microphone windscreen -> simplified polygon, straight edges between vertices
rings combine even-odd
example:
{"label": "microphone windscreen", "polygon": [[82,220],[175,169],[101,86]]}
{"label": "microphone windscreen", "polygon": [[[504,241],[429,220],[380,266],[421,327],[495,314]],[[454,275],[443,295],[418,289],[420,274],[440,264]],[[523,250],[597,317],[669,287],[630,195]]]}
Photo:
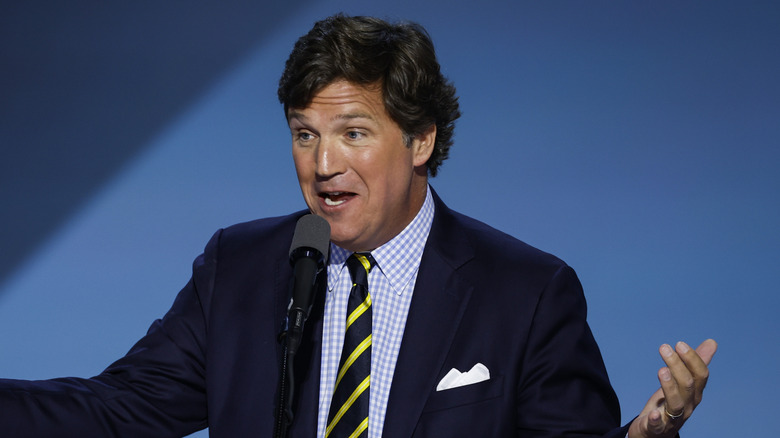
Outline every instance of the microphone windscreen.
{"label": "microphone windscreen", "polygon": [[327,221],[322,217],[311,214],[307,214],[299,219],[296,226],[290,250],[290,256],[297,249],[303,247],[311,248],[320,252],[323,256],[326,264],[329,253],[330,227]]}

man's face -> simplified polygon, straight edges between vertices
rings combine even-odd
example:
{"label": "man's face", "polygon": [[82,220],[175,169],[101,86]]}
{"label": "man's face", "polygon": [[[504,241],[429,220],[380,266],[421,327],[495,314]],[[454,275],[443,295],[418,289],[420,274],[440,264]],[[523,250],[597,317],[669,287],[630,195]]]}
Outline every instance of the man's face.
{"label": "man's face", "polygon": [[292,137],[292,150],[298,178],[304,198],[311,212],[326,219],[331,227],[331,241],[350,251],[369,251],[389,241],[409,224],[419,210],[426,196],[427,172],[425,164],[430,156],[435,136],[435,125],[425,134],[414,139],[410,148],[405,144],[402,131],[386,112],[379,87],[365,87],[341,80],[333,82],[315,95],[308,107],[289,109],[288,116]]}

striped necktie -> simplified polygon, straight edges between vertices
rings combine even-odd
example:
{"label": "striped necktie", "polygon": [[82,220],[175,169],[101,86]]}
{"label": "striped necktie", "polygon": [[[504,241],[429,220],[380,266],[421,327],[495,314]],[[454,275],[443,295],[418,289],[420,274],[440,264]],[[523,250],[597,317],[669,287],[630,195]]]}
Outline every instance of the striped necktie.
{"label": "striped necktie", "polygon": [[348,301],[345,337],[333,396],[329,412],[325,436],[331,438],[354,438],[367,436],[368,422],[370,376],[372,338],[371,333],[371,298],[368,292],[368,272],[376,263],[370,253],[354,253],[346,261],[353,283]]}

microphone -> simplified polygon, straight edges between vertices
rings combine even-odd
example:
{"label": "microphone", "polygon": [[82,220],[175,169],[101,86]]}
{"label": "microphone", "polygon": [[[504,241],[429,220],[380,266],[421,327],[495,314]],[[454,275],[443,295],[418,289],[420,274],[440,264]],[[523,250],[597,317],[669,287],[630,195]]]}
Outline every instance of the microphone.
{"label": "microphone", "polygon": [[[294,339],[293,344],[297,344],[303,331],[303,327],[311,310],[316,292],[315,282],[318,273],[325,267],[329,253],[330,227],[327,221],[321,217],[309,213],[299,219],[296,226],[289,254],[290,262],[293,267],[293,277],[291,287],[291,302],[288,311],[288,341]],[[298,345],[291,345],[294,351]]]}
{"label": "microphone", "polygon": [[279,339],[286,344],[280,365],[279,400],[276,410],[276,420],[274,437],[286,437],[288,427],[293,423],[294,413],[292,408],[295,391],[294,359],[302,339],[304,325],[311,310],[316,292],[316,279],[319,272],[325,267],[329,253],[330,227],[326,220],[313,214],[309,214],[300,218],[296,225],[288,258],[293,268],[293,275],[290,286],[291,298],[289,305],[285,331]]}

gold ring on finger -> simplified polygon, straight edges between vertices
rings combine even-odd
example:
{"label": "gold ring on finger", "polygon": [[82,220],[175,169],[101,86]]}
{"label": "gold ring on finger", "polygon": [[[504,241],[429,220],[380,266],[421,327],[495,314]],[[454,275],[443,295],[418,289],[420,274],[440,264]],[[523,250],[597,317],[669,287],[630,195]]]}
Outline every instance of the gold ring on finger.
{"label": "gold ring on finger", "polygon": [[667,416],[672,420],[675,420],[681,417],[684,413],[684,407],[680,412],[679,414],[674,415],[669,412],[667,408],[666,404],[664,404],[664,411]]}

